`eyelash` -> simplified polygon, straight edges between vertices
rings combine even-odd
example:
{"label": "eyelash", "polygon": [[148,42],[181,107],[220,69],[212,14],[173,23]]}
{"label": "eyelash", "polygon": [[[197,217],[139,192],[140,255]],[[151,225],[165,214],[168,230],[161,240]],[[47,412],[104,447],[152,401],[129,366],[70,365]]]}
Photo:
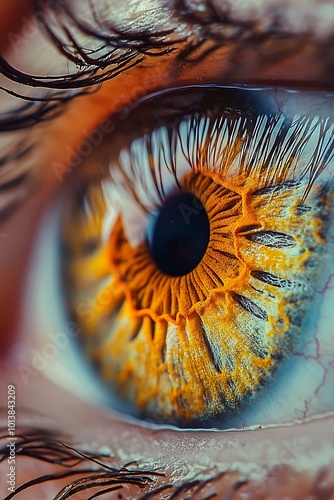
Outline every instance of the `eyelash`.
{"label": "eyelash", "polygon": [[[105,21],[98,17],[93,5],[89,2],[90,12],[94,23],[84,24],[67,5],[61,5],[55,0],[49,1],[32,0],[33,14],[37,16],[51,44],[56,47],[67,61],[77,65],[79,69],[70,75],[64,74],[56,78],[35,76],[17,70],[0,55],[0,72],[9,80],[28,87],[53,90],[48,93],[43,90],[42,95],[28,96],[0,86],[0,90],[27,102],[0,117],[0,133],[15,132],[19,130],[32,129],[42,123],[50,122],[65,110],[70,102],[77,97],[97,90],[102,82],[113,78],[139,64],[146,58],[157,57],[172,51],[176,51],[175,59],[185,62],[198,63],[228,40],[233,40],[239,50],[258,37],[255,24],[241,24],[227,16],[220,19],[210,1],[206,2],[205,19],[189,5],[179,0],[175,7],[180,19],[189,24],[191,28],[186,36],[178,35],[176,22],[173,27],[163,30],[146,29],[142,31],[121,29],[112,21]],[[0,165],[11,169],[11,182],[0,179],[0,188],[4,192],[15,185],[19,187],[31,178],[30,172],[25,176],[20,175],[20,162],[15,163],[18,159],[23,160],[35,148],[33,143],[23,140],[24,149],[21,140],[12,141],[13,146],[0,157]],[[98,49],[93,51],[78,42],[74,35],[74,30],[80,34],[90,37],[93,44],[98,43]],[[268,40],[272,35],[272,20],[268,24],[265,32],[261,34],[261,40]],[[64,38],[55,33],[58,29]],[[234,29],[225,31],[226,26]]]}
{"label": "eyelash", "polygon": [[[58,92],[45,96],[28,97],[0,87],[4,91],[16,97],[30,101],[29,105],[23,106],[0,121],[0,131],[7,131],[37,124],[43,119],[47,119],[48,114],[74,98],[87,92],[87,88],[91,88],[117,76],[142,62],[148,56],[152,57],[165,54],[175,49],[175,45],[184,39],[169,40],[168,36],[172,34],[174,30],[134,32],[123,31],[108,22],[108,35],[103,34],[102,29],[107,27],[96,21],[96,27],[86,25],[78,19],[65,5],[58,15],[57,22],[64,35],[64,41],[59,37],[51,27],[52,22],[51,15],[57,11],[57,3],[52,4],[53,11],[44,7],[40,11],[40,2],[34,1],[34,10],[38,13],[46,34],[50,41],[69,62],[76,64],[79,68],[77,72],[68,75],[64,74],[55,78],[33,76],[15,69],[10,63],[0,56],[0,72],[8,79],[28,87],[54,89]],[[95,58],[91,57],[92,51],[79,44],[65,23],[72,24],[72,29],[77,29],[81,34],[91,36],[93,44],[100,43],[99,48],[93,52],[97,54],[102,50],[109,48],[107,52]],[[23,124],[20,123],[23,117]]]}
{"label": "eyelash", "polygon": [[[42,95],[28,96],[0,86],[1,90],[11,96],[27,102],[14,109],[0,116],[0,133],[13,133],[20,130],[31,129],[45,122],[50,122],[65,110],[70,102],[77,97],[96,91],[101,83],[117,76],[142,62],[145,58],[165,54],[170,51],[178,40],[167,40],[173,30],[167,30],[156,32],[123,32],[111,24],[108,24],[109,34],[105,35],[98,29],[103,27],[97,23],[95,27],[85,25],[77,19],[67,6],[63,6],[59,12],[59,6],[56,1],[41,8],[41,2],[33,0],[34,13],[38,12],[39,18],[43,20],[44,29],[51,42],[68,61],[76,64],[79,68],[77,72],[69,75],[62,75],[56,78],[33,76],[15,69],[4,57],[0,56],[0,72],[11,81],[29,87],[55,90],[48,94],[43,90]],[[25,186],[32,176],[30,172],[22,176],[20,164],[17,160],[29,159],[29,153],[34,150],[34,145],[31,141],[18,139],[0,158],[0,175],[0,189],[3,193],[10,190],[14,200],[6,210],[6,214],[11,213],[11,208],[15,208],[19,200],[19,195],[15,201],[14,188]],[[91,51],[77,43],[69,28],[65,27],[67,23],[72,23],[72,27],[93,37],[93,43],[100,43],[100,48],[109,49],[106,54],[93,58],[87,54]],[[58,13],[57,21],[58,27],[62,28],[66,38],[62,41],[51,28],[51,18],[54,13]],[[5,172],[10,169],[10,183]],[[2,170],[6,165],[6,171]]]}
{"label": "eyelash", "polygon": [[[237,51],[258,38],[256,23],[240,23],[227,14],[222,21],[209,0],[205,1],[205,19],[200,19],[196,9],[180,0],[175,7],[181,20],[189,24],[191,28],[187,35],[177,35],[177,22],[173,27],[163,30],[144,29],[143,31],[122,29],[117,26],[115,22],[102,20],[97,14],[93,5],[89,2],[90,13],[95,23],[91,25],[80,20],[66,3],[62,6],[55,0],[32,0],[33,11],[50,42],[67,61],[76,65],[79,69],[74,73],[61,75],[57,77],[30,75],[16,69],[4,58],[0,55],[0,73],[10,80],[28,87],[57,90],[47,95],[27,96],[1,86],[1,90],[13,96],[30,102],[0,119],[0,133],[33,126],[45,120],[51,120],[61,109],[63,105],[86,92],[93,91],[95,87],[107,80],[111,79],[139,64],[148,57],[157,57],[179,49],[176,58],[184,62],[199,62],[229,40],[237,41]],[[274,15],[272,20],[267,21],[266,31],[260,33],[262,42],[270,38],[275,29],[276,36],[290,37],[294,35],[277,26],[277,20]],[[80,35],[89,36],[92,44],[99,44],[97,49],[93,51],[78,42],[74,34],[75,29]],[[63,40],[56,32],[57,28],[63,34]],[[233,29],[229,32],[225,30],[226,26]],[[202,53],[197,52],[203,47]],[[106,53],[99,54],[107,49]],[[185,44],[180,48],[181,43]]]}

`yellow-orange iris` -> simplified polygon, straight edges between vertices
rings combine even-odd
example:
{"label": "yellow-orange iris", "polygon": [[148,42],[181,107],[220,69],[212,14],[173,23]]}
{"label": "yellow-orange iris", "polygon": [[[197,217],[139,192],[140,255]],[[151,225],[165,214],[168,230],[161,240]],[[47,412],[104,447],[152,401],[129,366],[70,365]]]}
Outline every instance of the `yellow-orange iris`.
{"label": "yellow-orange iris", "polygon": [[[102,192],[98,184],[91,188],[91,198],[99,200],[91,217],[70,218],[65,226],[65,237],[71,253],[66,269],[70,292],[69,296],[71,313],[81,327],[83,341],[89,354],[99,368],[103,378],[123,397],[134,404],[144,416],[166,422],[185,423],[201,421],[236,410],[250,398],[259,393],[263,384],[277,367],[278,361],[287,354],[302,322],[312,297],[312,285],[318,272],[318,259],[324,245],[325,219],[320,211],[301,206],[306,183],[277,179],[277,184],[259,189],[259,179],[236,174],[227,178],[203,168],[198,168],[180,179],[181,188],[197,197],[207,212],[210,223],[210,239],[206,253],[198,266],[186,276],[172,277],[163,275],[151,258],[146,241],[134,246],[129,242],[120,213],[114,223],[108,243],[90,251],[84,250],[84,242],[98,240],[105,212]],[[324,213],[329,213],[333,197],[318,189],[313,196]]]}
{"label": "yellow-orange iris", "polygon": [[[210,174],[191,172],[181,182],[181,189],[185,192],[191,193],[199,199],[207,213],[210,223],[210,241],[206,252],[201,262],[192,272],[180,277],[169,277],[159,270],[150,255],[147,242],[143,241],[138,247],[133,247],[126,238],[121,218],[119,217],[112,232],[109,251],[111,264],[111,274],[123,285],[125,293],[134,310],[142,317],[148,314],[153,320],[164,319],[170,323],[177,324],[179,315],[187,318],[195,305],[208,299],[211,293],[239,275],[243,267],[242,262],[237,258],[234,233],[242,217],[242,199],[240,195],[215,182]],[[195,211],[188,217],[196,217],[196,208],[190,207]]]}

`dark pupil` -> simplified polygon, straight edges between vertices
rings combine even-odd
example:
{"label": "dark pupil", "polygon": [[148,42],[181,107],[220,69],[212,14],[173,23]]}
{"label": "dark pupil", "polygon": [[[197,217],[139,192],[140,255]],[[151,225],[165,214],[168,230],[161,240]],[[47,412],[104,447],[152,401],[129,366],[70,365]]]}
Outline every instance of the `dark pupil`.
{"label": "dark pupil", "polygon": [[205,209],[197,197],[188,193],[182,193],[171,197],[166,200],[159,213],[153,229],[153,236],[150,243],[151,254],[154,261],[160,270],[167,275],[172,276],[182,276],[192,271],[200,262],[207,248],[210,237],[210,226],[208,217]]}

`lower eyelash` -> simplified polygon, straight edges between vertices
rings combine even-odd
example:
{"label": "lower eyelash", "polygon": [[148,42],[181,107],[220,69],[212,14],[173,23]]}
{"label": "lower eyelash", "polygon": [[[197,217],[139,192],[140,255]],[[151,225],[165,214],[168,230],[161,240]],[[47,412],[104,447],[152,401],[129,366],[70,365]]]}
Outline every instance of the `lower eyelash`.
{"label": "lower eyelash", "polygon": [[[65,270],[67,293],[71,313],[82,328],[82,339],[90,356],[99,367],[103,378],[125,398],[129,398],[145,417],[179,425],[205,423],[235,411],[259,395],[276,370],[280,361],[288,356],[297,338],[313,296],[313,285],[321,274],[320,263],[326,252],[326,238],[333,201],[331,185],[318,181],[329,163],[332,124],[325,119],[303,116],[291,118],[269,113],[244,116],[232,111],[213,108],[144,133],[112,157],[109,171],[101,182],[89,184],[79,211],[74,210],[65,225],[64,237],[68,258]],[[188,274],[174,277],[161,273],[150,253],[145,222],[141,237],[133,244],[127,224],[127,215],[135,209],[150,221],[175,191],[192,194],[204,207],[210,221],[210,240],[200,264]],[[101,245],[102,222],[110,202],[115,208],[115,217],[110,237]],[[85,320],[84,288],[95,290],[97,309],[91,322]],[[311,153],[306,149],[311,137],[317,139]],[[73,222],[76,228],[76,238],[71,237]],[[104,293],[110,299],[99,302]],[[143,222],[139,216],[135,228]],[[201,365],[201,376],[195,371]]]}
{"label": "lower eyelash", "polygon": [[[29,427],[19,429],[19,434],[15,437],[16,453],[16,461],[21,464],[20,460],[29,458],[34,461],[34,467],[29,479],[17,487],[10,488],[10,478],[8,473],[8,490],[13,493],[6,496],[6,499],[20,497],[20,493],[29,490],[31,496],[39,497],[38,485],[43,484],[43,494],[45,495],[45,485],[52,483],[52,488],[53,495],[55,486],[59,481],[59,490],[56,497],[63,500],[72,498],[74,494],[79,493],[84,489],[86,494],[91,494],[91,498],[101,496],[116,490],[120,490],[129,486],[136,486],[144,491],[146,486],[150,485],[150,492],[154,487],[154,483],[161,477],[165,477],[163,472],[154,471],[115,466],[110,453],[94,452],[81,449],[69,442],[68,438],[51,430]],[[5,436],[7,429],[2,428],[0,442],[2,446],[0,450],[1,461],[10,461],[11,457],[8,445],[9,436]],[[43,474],[39,476],[43,470],[41,463],[48,464]],[[33,414],[36,420],[40,418],[40,414]],[[71,480],[64,486],[63,480]],[[6,444],[3,442],[6,437]]]}

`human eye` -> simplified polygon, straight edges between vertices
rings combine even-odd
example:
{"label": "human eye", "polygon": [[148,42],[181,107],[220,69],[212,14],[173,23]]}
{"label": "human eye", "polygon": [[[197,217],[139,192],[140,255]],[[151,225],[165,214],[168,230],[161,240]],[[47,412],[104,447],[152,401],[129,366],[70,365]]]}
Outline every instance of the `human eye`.
{"label": "human eye", "polygon": [[[187,426],[247,427],[258,424],[278,424],[331,409],[331,392],[323,381],[324,372],[330,379],[331,373],[325,353],[319,355],[318,362],[308,364],[309,378],[300,380],[313,344],[327,345],[330,341],[325,320],[332,292],[315,293],[325,288],[332,268],[332,119],[328,109],[333,98],[331,93],[233,86],[184,86],[145,98],[126,117],[114,122],[115,132],[104,140],[96,131],[92,139],[100,143],[77,167],[75,187],[64,200],[62,231],[65,304],[80,331],[79,338],[104,381],[142,416],[157,421]],[[285,378],[285,382],[271,387],[267,383]],[[315,322],[325,325],[315,335]]]}
{"label": "human eye", "polygon": [[[25,388],[15,368],[5,374],[5,383],[15,380],[20,388],[22,413],[24,405],[60,420],[55,427],[64,431],[65,424],[73,435],[71,442],[80,443],[79,449],[100,451],[102,444],[108,444],[116,468],[136,460],[136,472],[151,470],[149,487],[156,498],[186,497],[187,492],[195,498],[206,498],[215,494],[246,494],[257,498],[259,494],[281,498],[288,492],[293,499],[294,492],[290,480],[298,481],[298,487],[317,493],[325,486],[314,480],[322,465],[327,466],[330,462],[330,449],[324,447],[330,436],[331,418],[322,418],[320,428],[316,421],[305,420],[304,424],[291,427],[276,427],[262,432],[258,430],[239,433],[187,431],[182,432],[170,429],[163,429],[121,419],[111,412],[103,414],[97,409],[77,400],[73,403],[73,397],[54,387],[42,376],[29,375],[29,382]],[[100,121],[110,116],[119,109],[124,112],[124,104],[134,106],[138,99],[138,91],[131,93],[137,81],[142,94],[143,86],[139,86],[144,72],[135,67],[107,82],[91,95],[79,97],[70,103],[68,112],[40,127],[40,138],[46,139],[44,143],[40,142],[39,156],[32,157],[38,162],[47,161],[49,168],[43,180],[45,189],[44,202],[39,205],[39,209],[56,196],[64,201],[66,215],[66,200],[75,194],[81,179],[85,180],[85,162],[80,162],[72,173],[76,150],[95,128]],[[185,87],[188,95],[192,92],[190,88],[195,82],[198,86],[196,93],[202,95],[214,81],[224,87],[224,82],[254,83],[257,75],[260,82],[279,81],[284,87],[284,80],[301,81],[301,76],[295,73],[293,66],[286,66],[287,55],[276,49],[277,67],[263,62],[267,51],[274,53],[274,44],[262,48],[264,54],[258,60],[252,52],[248,58],[254,57],[247,70],[243,67],[226,68],[217,74],[217,60],[224,68],[224,57],[219,49],[214,51],[210,43],[222,45],[221,34],[216,32],[223,14],[215,4],[203,10],[189,3],[186,19],[194,21],[194,31],[204,26],[210,33],[208,45],[196,44],[196,36],[183,59],[168,51],[168,44],[159,48],[168,52],[155,57],[155,63],[150,66],[151,51],[158,51],[153,47],[146,53],[145,73],[157,76],[147,80],[144,96],[156,91],[167,91],[167,105],[173,101],[169,89],[173,87]],[[330,83],[328,66],[325,62],[309,80],[307,74],[303,76],[303,86],[310,84],[316,85],[318,89],[325,88]],[[126,112],[117,130],[124,128],[121,139],[128,145],[129,125],[126,118],[136,116],[130,108],[130,113]],[[24,218],[21,212],[21,224],[12,225],[12,230],[3,229],[8,236],[15,231],[25,232],[25,241],[29,241],[29,224],[24,228]],[[326,214],[326,204],[322,196],[318,217],[320,229],[324,227],[320,213]],[[123,498],[140,498],[138,491],[127,493],[122,489]],[[43,331],[52,329],[48,317],[43,317]],[[154,476],[156,470],[168,479],[167,484]],[[274,178],[271,183],[259,186],[258,190],[275,187]],[[21,339],[27,340],[32,331],[26,332],[23,324]],[[137,130],[130,145],[136,141],[140,145],[141,135]],[[38,416],[34,415],[36,427],[44,428]],[[287,479],[287,490],[279,489],[283,478]],[[101,173],[92,174],[88,164],[88,180],[91,173],[95,182]],[[245,45],[240,44],[240,56],[246,57]],[[312,56],[300,49],[306,60],[313,61]],[[17,352],[12,350],[12,358],[18,367]],[[226,21],[230,28],[237,29],[239,24]],[[292,187],[291,178],[287,176],[285,186]],[[68,175],[60,181],[55,172]],[[162,103],[153,98],[153,109]],[[40,401],[38,390],[43,390],[44,401]],[[207,106],[199,108],[206,113],[213,107]],[[62,172],[53,168],[54,164],[63,166]],[[301,455],[307,456],[307,464],[301,462]],[[188,115],[184,111],[180,118],[186,121]],[[169,124],[163,119],[159,130]],[[180,456],[178,448],[182,445],[185,452]],[[321,466],[315,467],[316,461],[322,457]],[[298,57],[296,49],[294,64],[297,68]],[[307,178],[307,185],[318,186]],[[240,103],[231,110],[240,111]],[[65,407],[69,416],[68,420],[63,414]],[[318,441],[317,446],[313,443],[316,432]],[[28,351],[35,344],[29,341]],[[243,444],[247,450],[246,455],[241,449]],[[244,90],[239,90],[237,102]],[[126,478],[131,476],[131,466]],[[286,73],[281,77],[284,65]],[[51,391],[48,399],[45,391]],[[243,19],[240,12],[239,25]],[[312,476],[310,468],[316,469]],[[50,458],[49,454],[45,453],[44,458]],[[266,459],[270,466],[266,470]],[[98,484],[102,490],[102,479]],[[244,12],[248,17],[252,12]],[[320,182],[320,174],[315,181]],[[63,196],[59,192],[68,191]],[[313,454],[308,451],[313,446]],[[175,462],[179,471],[175,472],[175,466]],[[35,218],[38,210],[35,205]],[[92,74],[83,77],[92,78]],[[251,473],[247,467],[253,467]],[[84,419],[81,412],[86,412]],[[294,81],[294,89],[298,88]],[[70,118],[72,126],[68,126]],[[255,43],[250,40],[248,45]],[[85,271],[89,273],[88,265]],[[306,440],[305,432],[309,434]],[[171,461],[171,455],[176,457]]]}

